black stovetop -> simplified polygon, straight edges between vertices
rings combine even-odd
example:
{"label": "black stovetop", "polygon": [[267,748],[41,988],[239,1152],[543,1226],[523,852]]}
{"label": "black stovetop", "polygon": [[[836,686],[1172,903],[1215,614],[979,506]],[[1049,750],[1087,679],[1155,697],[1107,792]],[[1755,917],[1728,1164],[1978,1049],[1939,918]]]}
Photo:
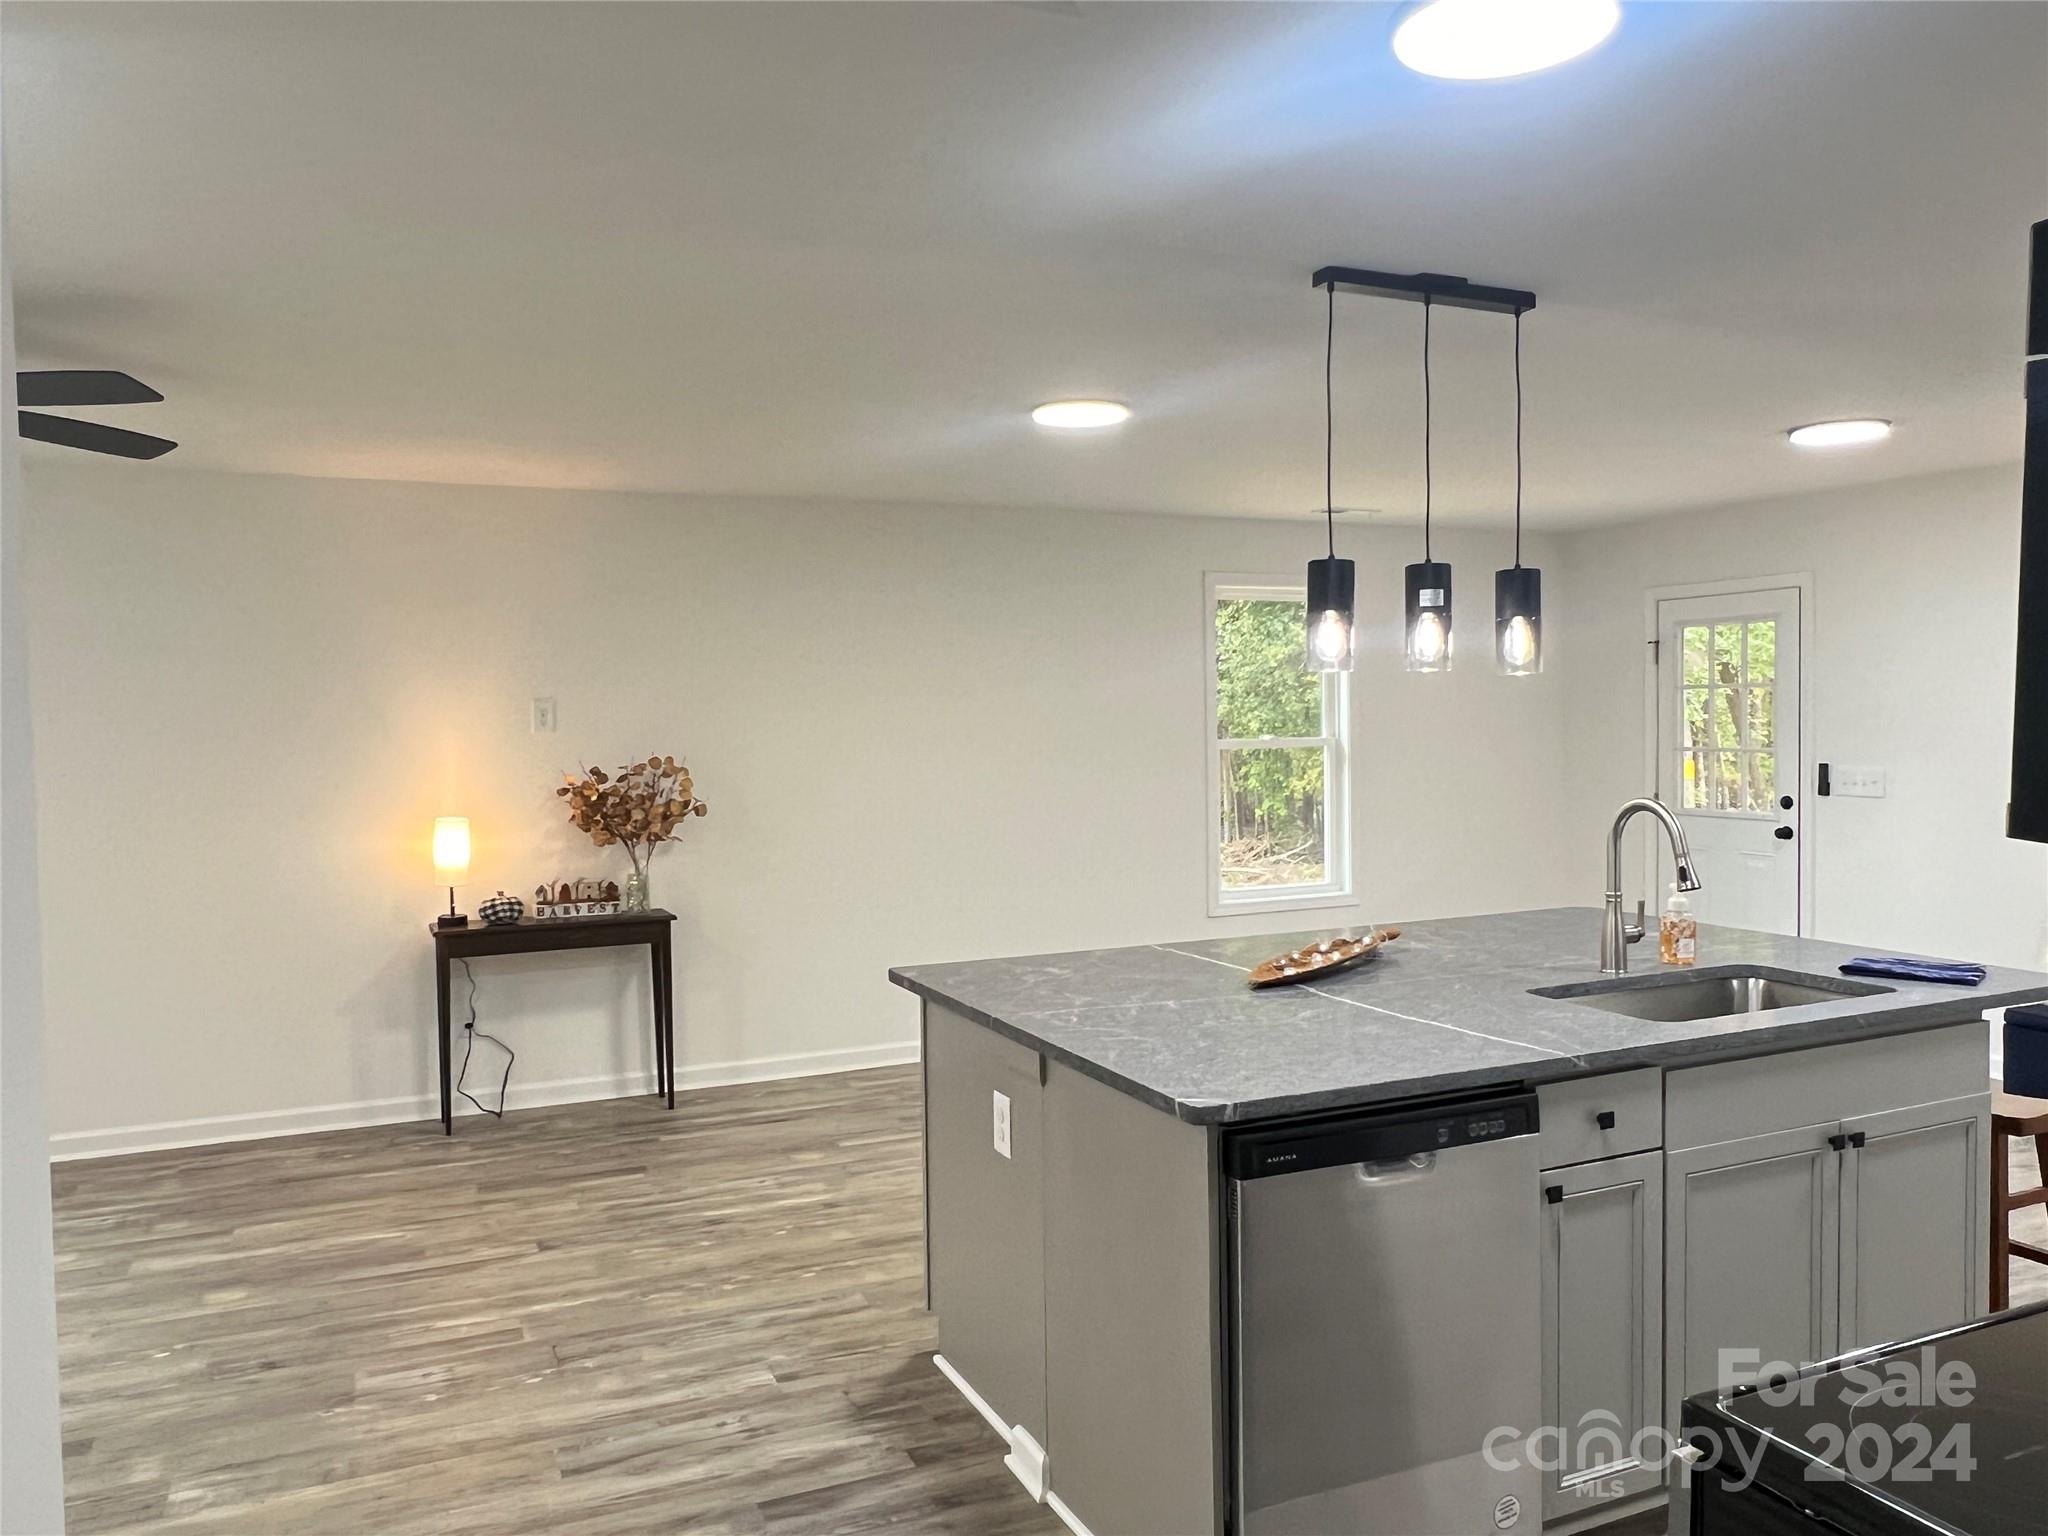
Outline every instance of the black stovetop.
{"label": "black stovetop", "polygon": [[1858,1531],[1997,1536],[2039,1536],[2048,1529],[2048,1302],[1999,1314],[1953,1330],[1820,1364],[1785,1380],[1694,1398],[1687,1426],[1720,1427],[1741,1437],[1761,1459],[1757,1482],[1780,1497]]}

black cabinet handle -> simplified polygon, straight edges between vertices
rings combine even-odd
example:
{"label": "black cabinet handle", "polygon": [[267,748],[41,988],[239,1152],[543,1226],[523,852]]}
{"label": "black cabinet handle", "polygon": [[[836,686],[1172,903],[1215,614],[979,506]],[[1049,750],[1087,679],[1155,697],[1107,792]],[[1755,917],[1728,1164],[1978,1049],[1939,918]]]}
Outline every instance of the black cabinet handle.
{"label": "black cabinet handle", "polygon": [[1838,1133],[1827,1138],[1830,1148],[1838,1152],[1846,1150],[1850,1143],[1850,1138],[1846,1134]]}
{"label": "black cabinet handle", "polygon": [[1604,1110],[1597,1113],[1596,1118],[1597,1127],[1601,1130],[1606,1131],[1612,1130],[1616,1127],[1617,1121],[1616,1111]]}
{"label": "black cabinet handle", "polygon": [[1560,1204],[1564,1198],[1564,1192],[1561,1186],[1547,1186],[1544,1191],[1544,1197],[1547,1204]]}
{"label": "black cabinet handle", "polygon": [[1847,1139],[1850,1147],[1861,1150],[1866,1144],[1867,1134],[1862,1131],[1850,1132]]}

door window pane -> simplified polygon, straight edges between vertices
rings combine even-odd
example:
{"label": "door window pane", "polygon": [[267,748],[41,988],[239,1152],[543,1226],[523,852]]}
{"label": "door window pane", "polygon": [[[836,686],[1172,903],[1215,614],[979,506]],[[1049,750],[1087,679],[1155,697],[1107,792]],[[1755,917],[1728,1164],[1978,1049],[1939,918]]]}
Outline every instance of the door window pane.
{"label": "door window pane", "polygon": [[1684,714],[1681,745],[1688,748],[1711,744],[1708,732],[1708,691],[1703,688],[1687,688],[1683,695]]}
{"label": "door window pane", "polygon": [[1743,810],[1746,806],[1746,797],[1743,785],[1741,754],[1733,751],[1720,751],[1713,754],[1714,776],[1712,805],[1716,810]]}
{"label": "door window pane", "polygon": [[1303,670],[1305,600],[1225,598],[1218,600],[1215,612],[1218,698],[1217,735],[1219,740],[1262,737],[1299,737],[1323,735],[1321,675]]}
{"label": "door window pane", "polygon": [[1716,689],[1712,695],[1712,708],[1713,740],[1716,745],[1724,747],[1735,747],[1743,744],[1735,712],[1735,702],[1739,695],[1732,690]]}
{"label": "door window pane", "polygon": [[1688,810],[1707,809],[1707,773],[1705,763],[1706,753],[1696,750],[1681,752],[1680,771],[1680,808]]}
{"label": "door window pane", "polygon": [[1776,620],[1752,620],[1747,623],[1747,681],[1752,684],[1767,684],[1775,681]]}
{"label": "door window pane", "polygon": [[1683,683],[1686,687],[1703,686],[1709,682],[1708,666],[1709,626],[1685,626],[1682,631]]}
{"label": "door window pane", "polygon": [[1774,812],[1777,792],[1775,753],[1766,751],[1748,754],[1748,797],[1746,809],[1754,813]]}
{"label": "door window pane", "polygon": [[1743,625],[1735,624],[1723,624],[1714,626],[1712,661],[1712,681],[1723,687],[1739,686],[1741,682]]}
{"label": "door window pane", "polygon": [[1319,884],[1325,880],[1325,749],[1318,747],[1290,748],[1233,747],[1221,750],[1220,805],[1221,882],[1225,889]]}
{"label": "door window pane", "polygon": [[1751,688],[1747,694],[1747,716],[1750,745],[1761,748],[1774,746],[1776,738],[1775,730],[1773,690],[1769,688]]}

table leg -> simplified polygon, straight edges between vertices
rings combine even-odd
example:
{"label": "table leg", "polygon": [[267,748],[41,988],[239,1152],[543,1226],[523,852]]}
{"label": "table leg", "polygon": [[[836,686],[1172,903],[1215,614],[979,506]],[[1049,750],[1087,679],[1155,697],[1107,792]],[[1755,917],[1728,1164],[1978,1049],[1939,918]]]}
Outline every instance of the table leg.
{"label": "table leg", "polygon": [[656,1066],[656,1096],[658,1100],[663,1096],[667,1079],[666,1041],[664,1036],[662,997],[663,982],[661,948],[659,940],[649,942],[650,980],[650,1005]]}
{"label": "table leg", "polygon": [[672,955],[669,934],[665,926],[659,941],[660,997],[660,1027],[664,1037],[666,1069],[666,1092],[667,1108],[673,1110],[675,1106],[675,1086],[676,1070],[673,1022],[674,1017]]}
{"label": "table leg", "polygon": [[452,1135],[452,1095],[450,1054],[451,992],[448,966],[445,960],[436,955],[438,1017],[437,1036],[441,1116],[445,1135]]}

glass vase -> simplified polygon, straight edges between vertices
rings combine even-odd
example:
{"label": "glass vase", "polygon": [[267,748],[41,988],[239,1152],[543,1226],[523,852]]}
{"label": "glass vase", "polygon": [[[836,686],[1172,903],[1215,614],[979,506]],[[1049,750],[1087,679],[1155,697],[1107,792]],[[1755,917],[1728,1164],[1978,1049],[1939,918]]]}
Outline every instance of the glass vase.
{"label": "glass vase", "polygon": [[636,868],[628,877],[622,892],[622,909],[627,912],[646,912],[651,905],[648,873],[643,869]]}

